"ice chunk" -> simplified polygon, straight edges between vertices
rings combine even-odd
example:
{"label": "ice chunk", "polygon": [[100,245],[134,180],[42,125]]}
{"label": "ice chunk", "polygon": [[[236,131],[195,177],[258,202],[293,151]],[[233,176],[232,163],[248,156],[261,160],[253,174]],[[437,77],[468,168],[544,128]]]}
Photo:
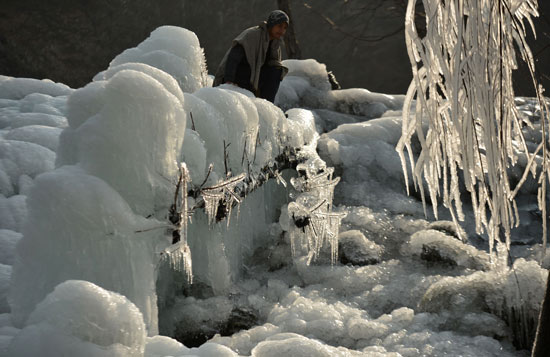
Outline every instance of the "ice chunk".
{"label": "ice chunk", "polygon": [[287,112],[289,122],[287,123],[292,129],[287,131],[287,139],[284,143],[291,147],[299,147],[307,144],[311,144],[318,135],[316,130],[314,117],[312,112],[308,110],[295,108],[297,109],[292,109]]}
{"label": "ice chunk", "polygon": [[66,97],[53,97],[45,94],[37,93],[28,94],[24,99],[19,102],[19,109],[21,113],[32,112],[48,114],[63,116],[63,112],[59,106],[59,99]]}
{"label": "ice chunk", "polygon": [[105,98],[105,91],[106,81],[100,81],[98,82],[92,82],[86,85],[86,86],[75,91],[68,97],[67,104],[67,120],[71,128],[75,130],[89,118],[94,116],[100,112],[104,104]]}
{"label": "ice chunk", "polygon": [[[237,92],[216,88],[204,88],[193,94],[208,103],[221,113],[223,113],[225,124],[227,128],[227,136],[223,138],[218,138],[211,142],[207,141],[207,148],[214,147],[222,148],[221,152],[217,150],[222,156],[227,153],[228,170],[238,174],[243,172],[248,162],[253,163],[254,153],[259,121],[258,112],[254,103],[251,99]],[[215,169],[219,172],[223,172],[220,167]],[[200,128],[198,133],[202,135]],[[226,151],[222,145],[226,145]]]}
{"label": "ice chunk", "polygon": [[381,117],[389,110],[398,111],[402,108],[405,96],[401,95],[390,95],[378,93],[373,93],[365,89],[357,88],[332,91],[325,65],[311,59],[306,60],[286,60],[282,63],[289,68],[289,73],[282,81],[275,100],[276,104],[285,110],[299,107],[317,109],[325,109],[341,113],[355,115],[370,119]]}

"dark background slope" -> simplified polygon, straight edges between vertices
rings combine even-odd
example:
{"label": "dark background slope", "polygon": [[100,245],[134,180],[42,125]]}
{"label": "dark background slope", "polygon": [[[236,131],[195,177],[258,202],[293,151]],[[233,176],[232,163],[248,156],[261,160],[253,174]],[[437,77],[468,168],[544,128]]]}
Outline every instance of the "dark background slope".
{"label": "dark background slope", "polygon": [[[0,0],[0,74],[18,77],[47,78],[78,88],[89,82],[96,73],[106,68],[111,60],[124,49],[136,46],[156,27],[166,24],[185,27],[195,32],[205,50],[210,73],[213,73],[232,40],[239,32],[262,21],[277,5],[276,0],[131,0],[53,0],[49,1],[27,0]],[[402,31],[405,0],[322,0],[300,1],[291,1],[298,40],[301,47],[303,58],[315,58],[333,71],[343,87],[363,87],[372,91],[388,93],[405,93],[411,74]],[[538,39],[531,41],[533,53],[537,55],[537,65],[546,88],[550,87],[550,1],[538,0],[543,18],[536,20]],[[531,96],[529,79],[524,68],[516,76],[516,93]]]}

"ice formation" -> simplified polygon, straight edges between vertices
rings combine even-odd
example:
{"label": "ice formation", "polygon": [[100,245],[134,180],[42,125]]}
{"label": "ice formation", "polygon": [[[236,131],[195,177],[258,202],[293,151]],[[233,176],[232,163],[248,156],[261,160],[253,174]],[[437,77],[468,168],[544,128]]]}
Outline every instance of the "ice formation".
{"label": "ice formation", "polygon": [[[232,85],[208,88],[202,51],[194,33],[169,26],[155,30],[142,44],[121,54],[87,86],[76,90],[47,81],[0,78],[0,182],[0,356],[6,355],[189,356],[268,356],[281,355],[346,356],[514,356],[525,352],[539,307],[547,272],[535,261],[536,203],[536,191],[526,186],[518,192],[518,207],[524,223],[512,239],[523,244],[511,245],[512,266],[489,271],[486,237],[475,235],[474,210],[464,204],[466,220],[461,240],[449,225],[450,215],[440,214],[445,221],[428,222],[420,198],[407,196],[399,156],[394,149],[401,135],[401,106],[405,97],[371,93],[366,90],[330,90],[325,67],[313,60],[286,62],[291,71],[282,84],[277,101],[287,112]],[[518,112],[533,121],[533,128],[525,128],[528,147],[535,145],[540,115],[533,100],[518,98]],[[358,248],[347,262],[337,252],[339,239]],[[413,155],[420,154],[420,144],[412,142]],[[510,176],[520,180],[523,174],[513,171]]]}

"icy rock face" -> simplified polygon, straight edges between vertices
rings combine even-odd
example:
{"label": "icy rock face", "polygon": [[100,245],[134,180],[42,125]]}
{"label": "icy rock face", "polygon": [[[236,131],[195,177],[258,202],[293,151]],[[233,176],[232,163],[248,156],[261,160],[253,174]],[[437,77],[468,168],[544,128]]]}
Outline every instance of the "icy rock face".
{"label": "icy rock face", "polygon": [[98,286],[86,281],[69,280],[59,285],[38,304],[27,321],[27,326],[13,339],[7,354],[14,356],[44,356],[51,357],[64,355],[93,356],[111,356],[124,357],[143,355],[146,339],[146,330],[142,315],[138,308],[123,296],[103,289]]}
{"label": "icy rock face", "polygon": [[377,244],[368,240],[358,229],[341,233],[338,238],[339,242],[339,261],[343,264],[350,264],[360,266],[379,263],[383,249],[383,248]]}
{"label": "icy rock face", "polygon": [[[153,31],[147,39],[140,43],[137,47],[126,50],[120,54],[110,63],[110,67],[115,67],[127,63],[143,63],[159,69],[171,75],[178,83],[182,91],[191,93],[201,88],[206,86],[206,64],[203,51],[199,43],[197,36],[192,32],[186,29],[174,26],[162,26]],[[98,80],[103,79],[104,72],[97,75],[93,80]]]}

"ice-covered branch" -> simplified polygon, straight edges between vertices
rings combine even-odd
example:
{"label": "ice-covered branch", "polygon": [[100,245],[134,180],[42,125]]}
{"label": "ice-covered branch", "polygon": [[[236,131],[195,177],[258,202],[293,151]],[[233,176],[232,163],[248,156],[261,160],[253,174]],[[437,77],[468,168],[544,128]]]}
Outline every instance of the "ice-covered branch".
{"label": "ice-covered branch", "polygon": [[[427,34],[423,39],[418,35],[414,21],[415,0],[410,0],[406,18],[406,41],[414,78],[410,86],[404,106],[402,136],[397,148],[404,166],[404,173],[407,181],[405,150],[412,170],[414,186],[420,190],[424,202],[424,185],[425,181],[437,218],[437,197],[443,196],[443,205],[449,209],[455,222],[464,219],[459,186],[461,171],[466,189],[470,192],[478,233],[487,230],[490,240],[490,249],[504,235],[508,246],[510,242],[510,230],[519,223],[518,214],[513,198],[519,187],[511,187],[508,169],[517,164],[519,155],[524,155],[528,164],[525,170],[535,172],[535,153],[530,153],[523,137],[523,124],[514,103],[512,73],[517,67],[516,53],[520,55],[534,73],[533,57],[525,40],[525,19],[534,31],[531,17],[538,16],[536,0],[511,1],[423,0],[427,20]],[[410,144],[412,137],[417,135],[422,147],[420,155],[415,159]],[[546,158],[546,145],[542,145],[543,163],[541,189],[545,190]],[[542,104],[540,88],[534,82]],[[545,211],[543,201],[540,208]]]}

